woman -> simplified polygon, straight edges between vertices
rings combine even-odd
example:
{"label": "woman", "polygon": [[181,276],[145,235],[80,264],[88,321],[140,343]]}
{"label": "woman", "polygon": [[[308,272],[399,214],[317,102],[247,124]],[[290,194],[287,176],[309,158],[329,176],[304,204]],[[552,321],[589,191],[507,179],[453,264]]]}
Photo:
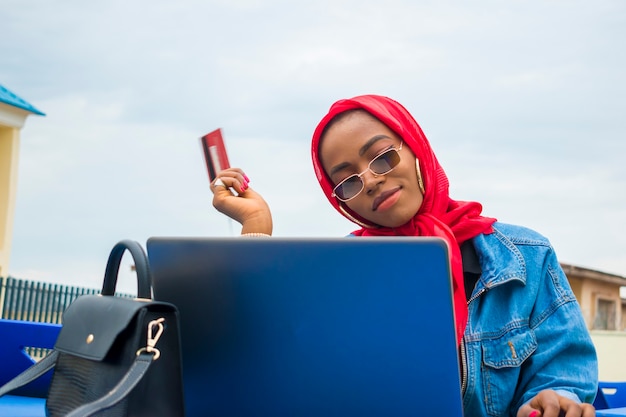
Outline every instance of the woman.
{"label": "woman", "polygon": [[[451,255],[456,323],[462,369],[463,402],[466,416],[513,416],[522,417],[595,416],[595,411],[591,405],[597,389],[597,361],[595,351],[574,295],[547,239],[532,230],[500,223],[494,219],[481,216],[482,207],[478,202],[453,201],[448,194],[448,180],[418,124],[402,105],[386,97],[369,95],[336,102],[314,131],[312,145],[313,163],[318,180],[328,200],[339,213],[361,227],[352,234],[360,236],[400,235],[441,237],[447,241]],[[263,198],[248,187],[249,180],[239,168],[222,171],[212,186],[215,208],[243,224],[242,234],[270,235],[272,230],[271,214]],[[229,186],[238,191],[238,196],[231,194]]]}

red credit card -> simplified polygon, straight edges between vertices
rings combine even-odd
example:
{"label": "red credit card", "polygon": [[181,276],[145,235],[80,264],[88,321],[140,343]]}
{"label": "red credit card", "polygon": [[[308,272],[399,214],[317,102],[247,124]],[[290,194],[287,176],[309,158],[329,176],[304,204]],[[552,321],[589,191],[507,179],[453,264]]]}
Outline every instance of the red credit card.
{"label": "red credit card", "polygon": [[230,167],[227,154],[221,131],[219,128],[205,135],[200,138],[206,165],[210,181],[212,182],[216,177],[217,173],[225,169]]}

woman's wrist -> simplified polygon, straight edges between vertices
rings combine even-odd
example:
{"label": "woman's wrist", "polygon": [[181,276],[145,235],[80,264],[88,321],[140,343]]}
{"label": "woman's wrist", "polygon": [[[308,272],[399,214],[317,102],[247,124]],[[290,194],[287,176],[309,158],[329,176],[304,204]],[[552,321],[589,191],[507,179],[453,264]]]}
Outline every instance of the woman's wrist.
{"label": "woman's wrist", "polygon": [[256,216],[253,218],[246,220],[242,225],[241,235],[245,235],[252,236],[250,235],[265,236],[271,236],[273,228],[273,225],[271,215],[268,210],[267,214],[260,216]]}

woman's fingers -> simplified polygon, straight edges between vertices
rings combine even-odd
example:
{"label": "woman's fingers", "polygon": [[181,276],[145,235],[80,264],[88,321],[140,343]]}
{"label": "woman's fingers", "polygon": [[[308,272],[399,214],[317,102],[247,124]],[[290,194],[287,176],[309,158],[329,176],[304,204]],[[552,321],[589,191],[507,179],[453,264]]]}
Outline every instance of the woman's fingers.
{"label": "woman's fingers", "polygon": [[[245,173],[239,168],[230,168],[220,172],[211,184],[211,189],[213,193],[223,193],[226,195],[232,195],[231,188],[239,194],[244,193],[249,187],[249,179]],[[224,189],[229,193],[224,193]]]}

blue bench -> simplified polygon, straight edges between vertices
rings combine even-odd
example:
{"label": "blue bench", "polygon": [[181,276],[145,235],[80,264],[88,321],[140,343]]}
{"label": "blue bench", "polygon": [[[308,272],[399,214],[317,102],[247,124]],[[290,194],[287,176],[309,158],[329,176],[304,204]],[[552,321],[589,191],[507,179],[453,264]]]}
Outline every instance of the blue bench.
{"label": "blue bench", "polygon": [[[54,324],[0,319],[0,387],[32,365],[36,361],[24,350],[29,347],[36,348],[50,349],[54,347],[61,325]],[[0,417],[45,417],[45,397],[47,393],[52,373],[50,372],[41,378],[5,396],[0,399]]]}
{"label": "blue bench", "polygon": [[626,382],[617,382],[599,381],[598,392],[594,404],[597,410],[596,414],[598,417],[611,416],[626,416]]}
{"label": "blue bench", "polygon": [[601,392],[603,397],[606,402],[608,408],[622,408],[626,407],[626,382],[617,382],[599,381],[599,392]]}

